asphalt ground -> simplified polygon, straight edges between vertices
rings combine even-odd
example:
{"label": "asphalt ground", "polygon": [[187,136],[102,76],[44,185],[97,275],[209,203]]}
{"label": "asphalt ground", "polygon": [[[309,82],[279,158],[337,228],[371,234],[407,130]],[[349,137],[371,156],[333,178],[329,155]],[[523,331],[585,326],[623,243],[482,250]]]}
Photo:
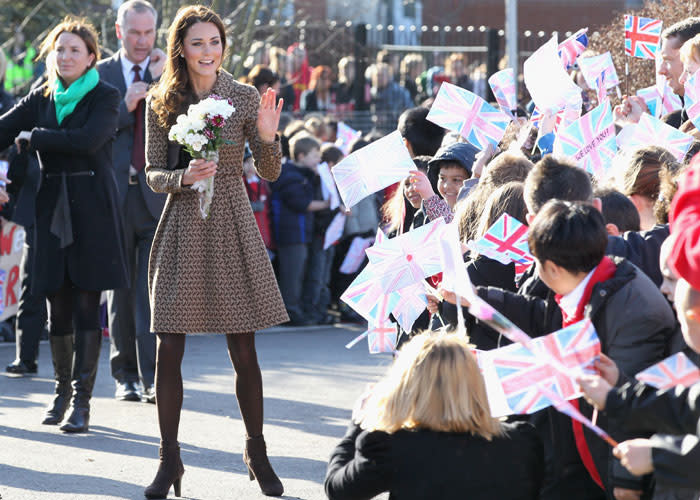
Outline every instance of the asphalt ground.
{"label": "asphalt ground", "polygon": [[[90,430],[85,434],[63,434],[57,427],[41,425],[45,408],[51,400],[53,389],[53,373],[48,343],[43,341],[40,348],[38,375],[19,377],[5,373],[4,367],[14,359],[14,343],[0,343],[0,446],[0,500],[27,499],[143,499],[143,487],[151,482],[156,472],[159,440],[155,405],[138,402],[123,402],[114,399],[114,383],[109,370],[109,344],[104,341],[92,404]],[[364,330],[356,325],[338,325],[329,327],[273,328],[256,335],[257,350],[263,374],[265,401],[265,436],[271,463],[284,483],[286,499],[324,499],[323,482],[329,454],[345,431],[354,402],[368,383],[376,380],[391,362],[389,355],[369,355],[365,341],[348,351],[344,345]],[[245,434],[234,392],[233,373],[223,337],[214,335],[188,336],[183,368],[184,399],[179,436],[182,458],[186,470],[182,483],[183,498],[203,500],[268,498],[261,494],[255,482],[250,482],[242,458]]]}

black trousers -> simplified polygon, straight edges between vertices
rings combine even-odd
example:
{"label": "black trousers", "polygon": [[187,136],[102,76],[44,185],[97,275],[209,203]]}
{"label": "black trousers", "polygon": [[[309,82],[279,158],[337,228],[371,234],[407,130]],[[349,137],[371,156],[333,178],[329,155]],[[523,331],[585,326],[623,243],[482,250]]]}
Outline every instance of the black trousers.
{"label": "black trousers", "polygon": [[[33,254],[33,247],[25,243],[20,266],[21,288],[16,319],[16,345],[17,359],[30,362],[37,362],[39,342],[47,321],[47,312],[46,297],[32,294],[30,290]],[[29,244],[33,243],[29,240],[33,229],[28,227],[26,232]]]}
{"label": "black trousers", "polygon": [[153,386],[155,377],[156,337],[150,330],[150,307],[148,293],[148,267],[150,251],[158,220],[151,215],[144,200],[139,185],[129,185],[123,215],[127,259],[131,276],[131,288],[108,291],[108,316],[111,346],[110,359],[112,376],[118,382],[138,382],[140,378],[144,386]]}

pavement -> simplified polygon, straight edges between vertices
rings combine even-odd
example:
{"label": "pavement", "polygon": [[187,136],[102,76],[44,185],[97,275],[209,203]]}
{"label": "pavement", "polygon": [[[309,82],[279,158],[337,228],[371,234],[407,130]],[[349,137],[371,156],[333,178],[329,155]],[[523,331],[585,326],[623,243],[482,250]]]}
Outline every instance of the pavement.
{"label": "pavement", "polygon": [[[0,342],[0,500],[143,499],[143,488],[151,482],[156,472],[159,440],[155,404],[116,401],[113,396],[115,387],[109,371],[109,343],[104,341],[92,404],[90,431],[85,434],[64,434],[56,427],[39,424],[53,392],[53,371],[47,342],[41,342],[38,375],[27,377],[6,374],[4,367],[14,359],[14,344]],[[256,335],[257,350],[262,370],[265,399],[265,433],[271,463],[285,485],[285,499],[324,499],[323,481],[330,452],[344,434],[354,402],[365,386],[383,374],[392,360],[388,355],[369,355],[364,341],[348,351],[344,345],[364,330],[356,325],[337,325],[328,327],[272,328]],[[182,483],[183,498],[202,500],[269,498],[261,494],[256,482],[250,482],[242,458],[245,434],[234,393],[233,370],[227,355],[224,338],[214,335],[188,336],[182,369],[184,381],[184,399],[179,436],[182,458],[186,471]]]}

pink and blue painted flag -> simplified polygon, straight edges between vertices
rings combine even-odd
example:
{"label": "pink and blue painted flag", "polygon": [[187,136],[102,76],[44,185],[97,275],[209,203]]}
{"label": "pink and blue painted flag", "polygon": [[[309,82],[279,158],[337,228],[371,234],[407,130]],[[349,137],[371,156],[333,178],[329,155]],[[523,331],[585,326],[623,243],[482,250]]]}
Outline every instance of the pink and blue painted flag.
{"label": "pink and blue painted flag", "polygon": [[587,57],[579,57],[577,61],[586,82],[590,88],[597,90],[596,79],[605,72],[603,82],[605,89],[613,88],[619,85],[619,79],[610,52],[605,53],[597,56]]}
{"label": "pink and blue painted flag", "polygon": [[679,385],[685,387],[689,387],[700,380],[700,370],[695,364],[691,362],[683,352],[679,352],[637,374],[636,378],[640,381],[657,388],[661,390],[665,390]]}
{"label": "pink and blue painted flag", "polygon": [[378,323],[382,320],[388,317],[389,313],[395,306],[399,299],[399,295],[395,293],[391,293],[387,294],[377,279],[376,268],[370,264],[362,270],[345,291],[340,298],[354,310],[370,323]]}
{"label": "pink and blue painted flag", "polygon": [[511,118],[499,110],[493,107],[480,97],[473,93],[445,81],[441,86],[429,113],[427,119],[442,127],[459,133],[472,144],[483,151],[490,142],[495,147],[504,136],[506,128]]}
{"label": "pink and blue painted flag", "polygon": [[378,325],[371,326],[368,330],[368,341],[369,351],[371,354],[384,353],[392,353],[396,351],[396,346],[398,338],[398,331],[396,325],[386,320]]}
{"label": "pink and blue painted flag", "polygon": [[392,310],[392,313],[397,322],[400,324],[404,331],[411,331],[413,325],[416,320],[426,309],[428,302],[423,283],[416,283],[400,290],[396,293],[399,297]]}
{"label": "pink and blue painted flag", "polygon": [[440,256],[440,239],[445,226],[444,219],[440,218],[419,228],[386,240],[367,249],[366,252],[374,273],[374,279],[386,293],[397,291],[442,271],[442,262]]}
{"label": "pink and blue painted flag", "polygon": [[573,66],[576,62],[577,57],[583,52],[584,52],[588,45],[588,39],[587,34],[588,28],[584,28],[579,30],[563,42],[559,44],[558,49],[559,56],[567,70]]}
{"label": "pink and blue painted flag", "polygon": [[662,21],[655,19],[641,17],[629,15],[624,15],[625,29],[625,55],[646,59],[655,59],[660,43],[662,27]]}
{"label": "pink and blue painted flag", "polygon": [[[520,344],[510,345],[499,349],[490,355],[508,403],[514,413],[529,414],[555,403],[543,393],[542,386],[566,400],[580,397],[581,393],[574,378],[584,373],[594,373],[593,363],[600,353],[600,343],[591,321],[585,320],[543,337],[532,339],[532,350]],[[552,357],[569,371],[558,370],[551,361]]]}
{"label": "pink and blue painted flag", "polygon": [[[564,128],[579,119],[581,115],[581,101],[575,101],[570,103],[564,108],[558,111],[555,117],[554,133],[556,133],[560,128]],[[531,116],[530,121],[537,129],[543,116],[539,108],[536,105]]]}
{"label": "pink and blue painted flag", "polygon": [[504,213],[487,231],[482,238],[474,242],[473,248],[481,254],[505,264],[512,262],[523,264],[531,264],[534,258],[530,252],[527,240],[528,232],[528,227],[513,217],[508,214]]}
{"label": "pink and blue painted flag", "polygon": [[617,151],[617,145],[615,135],[615,128],[609,100],[606,100],[574,123],[557,134],[554,147],[554,152],[574,159],[577,164],[596,177],[601,178],[609,166]]}
{"label": "pink and blue painted flag", "polygon": [[685,91],[684,96],[684,107],[690,121],[695,125],[696,129],[700,130],[700,69],[690,76],[684,84]]}
{"label": "pink and blue painted flag", "polygon": [[507,68],[493,74],[488,80],[488,82],[493,92],[494,96],[502,111],[512,116],[513,112],[517,109],[517,93],[514,72],[513,68]]}
{"label": "pink and blue painted flag", "polygon": [[350,208],[369,195],[404,179],[415,166],[399,132],[395,131],[343,158],[333,169],[332,173],[341,196],[346,207]]}
{"label": "pink and blue painted flag", "polygon": [[631,149],[652,144],[660,146],[668,150],[679,161],[683,160],[693,141],[693,137],[669,125],[647,113],[643,113],[638,123],[626,125],[615,138],[620,149]]}
{"label": "pink and blue painted flag", "polygon": [[653,86],[640,89],[636,92],[637,96],[643,99],[645,103],[650,114],[654,117],[658,118],[661,114],[662,107],[661,106],[661,97],[656,86]]}

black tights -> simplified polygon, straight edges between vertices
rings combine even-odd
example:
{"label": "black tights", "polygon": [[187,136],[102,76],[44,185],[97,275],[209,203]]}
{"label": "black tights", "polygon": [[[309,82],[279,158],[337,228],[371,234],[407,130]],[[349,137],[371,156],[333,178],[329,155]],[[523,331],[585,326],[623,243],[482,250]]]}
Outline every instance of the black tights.
{"label": "black tights", "polygon": [[75,286],[67,276],[65,282],[59,290],[47,297],[50,304],[50,334],[56,336],[63,336],[72,334],[75,326],[76,331],[100,329],[100,300],[101,292],[81,289]]}
{"label": "black tights", "polygon": [[[183,396],[183,386],[181,368],[185,345],[185,334],[157,333],[156,382],[156,400],[161,438],[165,442],[177,442],[178,432]],[[229,355],[235,370],[235,390],[241,414],[248,438],[262,435],[263,409],[262,378],[256,355],[254,332],[243,334],[230,334],[226,335]]]}

